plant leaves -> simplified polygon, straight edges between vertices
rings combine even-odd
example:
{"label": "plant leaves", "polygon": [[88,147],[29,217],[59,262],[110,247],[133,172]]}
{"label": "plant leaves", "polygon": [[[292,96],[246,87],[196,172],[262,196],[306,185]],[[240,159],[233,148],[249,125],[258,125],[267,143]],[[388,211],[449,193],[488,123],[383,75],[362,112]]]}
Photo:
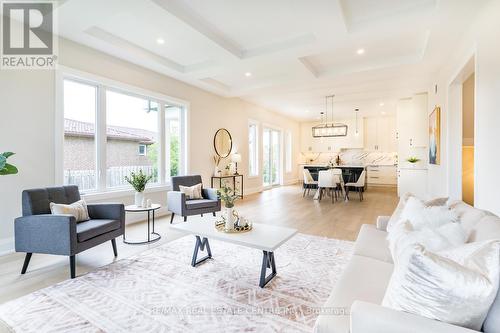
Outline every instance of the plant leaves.
{"label": "plant leaves", "polygon": [[0,155],[0,170],[1,170],[5,167],[6,161],[6,157],[5,157],[2,155]]}
{"label": "plant leaves", "polygon": [[5,158],[9,158],[11,156],[15,154],[16,153],[10,152],[5,152],[0,155],[4,156]]}
{"label": "plant leaves", "polygon": [[0,175],[7,175],[16,174],[18,173],[18,169],[14,166],[10,164],[6,163],[4,167],[1,169],[0,170]]}

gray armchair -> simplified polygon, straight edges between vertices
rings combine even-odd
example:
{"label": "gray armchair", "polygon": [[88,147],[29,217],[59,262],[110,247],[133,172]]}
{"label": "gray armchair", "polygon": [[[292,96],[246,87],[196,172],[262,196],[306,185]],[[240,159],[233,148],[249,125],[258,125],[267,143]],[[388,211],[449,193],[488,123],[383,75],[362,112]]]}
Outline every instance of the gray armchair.
{"label": "gray armchair", "polygon": [[75,278],[75,255],[83,251],[105,242],[111,240],[115,258],[117,255],[117,251],[115,238],[124,234],[125,218],[124,204],[87,204],[90,220],[84,222],[76,223],[75,217],[71,215],[52,215],[50,209],[50,202],[69,204],[80,200],[80,194],[77,186],[63,186],[50,188],[25,190],[22,194],[22,217],[15,219],[15,246],[16,252],[25,252],[26,256],[21,274],[25,274],[33,253],[39,253],[69,256],[71,278]]}
{"label": "gray armchair", "polygon": [[167,194],[168,210],[172,213],[170,222],[172,224],[175,214],[183,216],[185,221],[187,221],[187,216],[197,215],[199,214],[203,216],[204,213],[212,213],[214,217],[216,213],[221,210],[221,202],[218,196],[217,190],[210,188],[202,189],[202,193],[203,199],[187,200],[185,194],[179,191],[179,185],[188,186],[193,186],[197,184],[202,183],[202,179],[200,175],[194,175],[190,176],[176,176],[171,178],[173,191],[169,191]]}

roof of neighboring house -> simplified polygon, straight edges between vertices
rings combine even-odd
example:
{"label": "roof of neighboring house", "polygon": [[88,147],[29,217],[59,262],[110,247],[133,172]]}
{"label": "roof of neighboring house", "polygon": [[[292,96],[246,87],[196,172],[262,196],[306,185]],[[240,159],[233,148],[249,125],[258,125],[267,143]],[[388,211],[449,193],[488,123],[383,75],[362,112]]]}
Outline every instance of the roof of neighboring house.
{"label": "roof of neighboring house", "polygon": [[[156,142],[156,133],[141,129],[116,126],[107,126],[107,138],[119,140],[139,142],[145,144],[152,144]],[[66,136],[87,137],[94,136],[95,130],[94,124],[70,119],[64,119],[64,130]]]}

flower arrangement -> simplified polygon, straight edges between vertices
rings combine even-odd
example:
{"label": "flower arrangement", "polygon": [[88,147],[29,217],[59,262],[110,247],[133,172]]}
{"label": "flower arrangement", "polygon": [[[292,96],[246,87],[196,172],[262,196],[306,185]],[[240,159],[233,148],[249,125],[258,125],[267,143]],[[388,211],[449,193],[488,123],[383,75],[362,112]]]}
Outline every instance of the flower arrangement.
{"label": "flower arrangement", "polygon": [[221,159],[221,157],[217,155],[214,155],[213,158],[215,166],[216,167],[218,167],[220,163]]}
{"label": "flower arrangement", "polygon": [[236,195],[233,189],[225,185],[224,184],[218,192],[218,194],[219,198],[224,202],[224,206],[227,208],[232,208],[234,207],[234,203],[239,197],[240,196]]}
{"label": "flower arrangement", "polygon": [[214,155],[213,157],[214,165],[214,176],[220,176],[221,174],[221,170],[220,172],[219,165],[220,163],[222,158],[218,155]]}
{"label": "flower arrangement", "polygon": [[126,176],[125,175],[125,180],[138,192],[140,193],[144,191],[147,184],[153,177],[152,175],[147,175],[143,173],[142,168],[138,173],[132,172],[131,171],[130,177]]}
{"label": "flower arrangement", "polygon": [[7,163],[7,159],[13,155],[15,154],[12,152],[5,152],[1,154],[0,155],[0,175],[8,175],[17,174],[18,170],[14,165]]}
{"label": "flower arrangement", "polygon": [[408,162],[413,164],[419,162],[420,160],[420,159],[414,156],[410,157],[407,160]]}

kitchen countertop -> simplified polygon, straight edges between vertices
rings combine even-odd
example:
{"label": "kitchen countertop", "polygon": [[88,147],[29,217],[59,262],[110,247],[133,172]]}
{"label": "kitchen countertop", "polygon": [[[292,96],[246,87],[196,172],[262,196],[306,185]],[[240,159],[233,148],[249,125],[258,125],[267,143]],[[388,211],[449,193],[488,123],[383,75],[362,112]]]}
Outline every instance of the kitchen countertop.
{"label": "kitchen countertop", "polygon": [[[370,166],[387,167],[397,167],[397,165],[390,165],[372,164],[369,164],[365,165],[342,165],[336,166],[335,164],[334,168],[365,168]],[[305,167],[328,167],[328,164],[306,164],[302,163],[298,165],[301,165]]]}

